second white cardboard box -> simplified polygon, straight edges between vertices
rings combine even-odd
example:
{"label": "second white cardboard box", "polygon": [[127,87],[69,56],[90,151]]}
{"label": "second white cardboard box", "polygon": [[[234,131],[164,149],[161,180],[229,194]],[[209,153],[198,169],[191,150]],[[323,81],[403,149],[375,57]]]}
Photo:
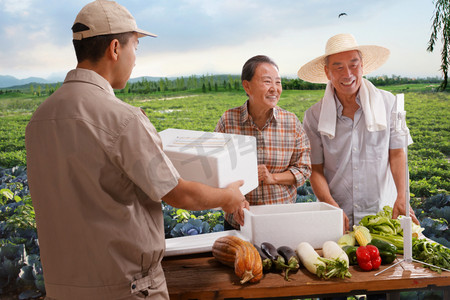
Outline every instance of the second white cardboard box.
{"label": "second white cardboard box", "polygon": [[342,236],[343,228],[343,215],[342,210],[326,203],[320,202],[303,203],[283,204],[251,206],[249,210],[244,209],[244,224],[241,228],[241,234],[249,239],[253,244],[260,246],[262,242],[271,242],[275,247],[288,246],[294,249],[302,242],[308,242],[316,249],[321,249],[324,242],[329,240],[336,241]]}
{"label": "second white cardboard box", "polygon": [[168,129],[158,132],[162,140],[164,152],[170,159],[182,178],[187,180],[200,182],[214,187],[223,188],[235,181],[243,179],[245,184],[239,189],[244,195],[256,188],[258,184],[257,154],[256,138],[252,136],[218,133],[178,129]]}

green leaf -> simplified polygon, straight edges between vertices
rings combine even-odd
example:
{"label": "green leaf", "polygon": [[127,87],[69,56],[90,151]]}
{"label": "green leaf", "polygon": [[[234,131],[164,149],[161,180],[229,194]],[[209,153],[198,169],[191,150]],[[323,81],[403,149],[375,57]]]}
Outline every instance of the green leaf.
{"label": "green leaf", "polygon": [[[9,189],[1,189],[0,192],[1,197],[2,195],[2,199],[5,198],[7,200],[12,200],[14,197],[14,193]],[[2,202],[2,206],[3,205],[7,202]]]}

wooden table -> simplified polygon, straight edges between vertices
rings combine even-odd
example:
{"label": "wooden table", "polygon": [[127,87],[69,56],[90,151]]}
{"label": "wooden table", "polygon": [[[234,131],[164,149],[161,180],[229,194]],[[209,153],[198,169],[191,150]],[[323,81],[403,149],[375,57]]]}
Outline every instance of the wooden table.
{"label": "wooden table", "polygon": [[275,273],[267,273],[259,283],[241,285],[232,268],[223,265],[212,256],[211,251],[207,253],[168,257],[164,258],[162,263],[165,273],[168,288],[171,299],[226,299],[230,298],[241,299],[296,297],[300,298],[339,295],[353,295],[386,292],[397,292],[410,289],[444,289],[444,299],[450,299],[450,272],[437,273],[424,268],[418,263],[409,263],[403,262],[376,276],[373,275],[381,270],[385,269],[389,266],[383,266],[377,271],[365,272],[356,267],[350,266],[351,278],[323,280],[308,272],[303,266],[295,273],[289,274],[291,281],[285,281],[283,275]]}

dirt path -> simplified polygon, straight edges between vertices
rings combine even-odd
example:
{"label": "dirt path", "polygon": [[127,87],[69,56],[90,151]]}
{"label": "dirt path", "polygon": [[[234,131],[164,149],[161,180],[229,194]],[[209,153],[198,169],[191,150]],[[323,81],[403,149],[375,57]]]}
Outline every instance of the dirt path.
{"label": "dirt path", "polygon": [[139,100],[139,102],[145,102],[157,100],[169,100],[180,99],[194,97],[198,95],[189,95],[187,96],[182,96],[170,97],[166,97],[151,99],[147,99]]}

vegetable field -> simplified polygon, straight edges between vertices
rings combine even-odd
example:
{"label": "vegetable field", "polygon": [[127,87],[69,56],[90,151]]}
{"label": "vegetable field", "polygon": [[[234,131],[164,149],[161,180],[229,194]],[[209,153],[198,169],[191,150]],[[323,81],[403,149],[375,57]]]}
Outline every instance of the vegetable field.
{"label": "vegetable field", "polygon": [[[0,294],[14,290],[43,290],[42,270],[40,265],[33,209],[27,186],[26,171],[25,128],[33,112],[47,96],[41,96],[14,92],[0,94],[0,290]],[[405,85],[383,86],[394,93],[405,93],[405,109],[407,113],[407,123],[414,142],[408,149],[410,178],[411,204],[421,222],[425,235],[446,246],[450,246],[450,234],[448,228],[450,215],[450,93],[433,93],[428,85]],[[243,89],[207,91],[199,89],[195,91],[155,93],[148,94],[119,91],[117,96],[126,102],[143,109],[158,131],[170,128],[213,131],[218,120],[225,110],[242,104],[247,99]],[[166,238],[224,230],[222,212],[212,210],[193,212],[174,208],[163,204],[164,221]],[[302,120],[304,111],[319,100],[323,94],[323,90],[284,90],[280,99],[279,106],[293,112]],[[298,189],[298,202],[316,201],[310,186],[306,184]]]}

